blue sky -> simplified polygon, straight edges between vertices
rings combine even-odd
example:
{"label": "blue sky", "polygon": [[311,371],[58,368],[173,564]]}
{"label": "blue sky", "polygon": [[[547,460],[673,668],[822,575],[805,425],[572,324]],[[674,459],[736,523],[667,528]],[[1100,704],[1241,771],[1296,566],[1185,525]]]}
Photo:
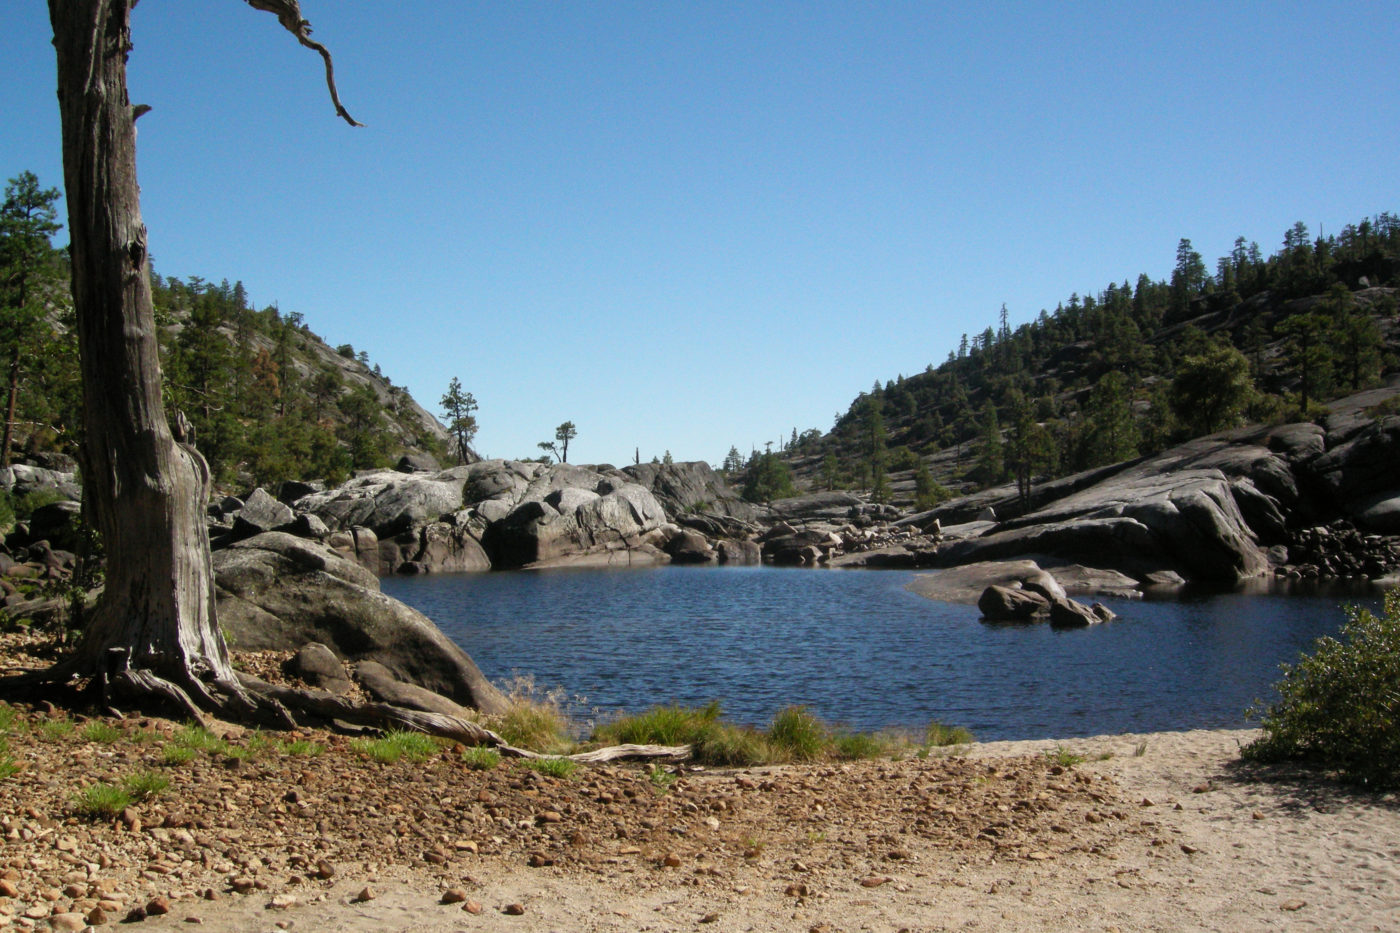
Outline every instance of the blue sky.
{"label": "blue sky", "polygon": [[[1242,234],[1271,253],[1296,219],[1317,234],[1400,205],[1400,10],[1392,3],[623,3],[301,1],[317,37],[334,51],[342,101],[366,127],[354,130],[334,118],[317,57],[239,0],[144,0],[134,13],[133,100],[155,108],[138,124],[143,210],[158,273],[243,281],[256,305],[295,311],[332,344],[352,343],[431,410],[454,375],[480,402],[478,447],[489,456],[528,456],[566,418],[579,427],[570,460],[620,463],[664,454],[713,461],[814,426],[825,430],[860,390],[942,361],[961,335],[993,324],[1004,302],[1014,325],[1116,279],[1169,276],[1178,239],[1187,236],[1211,265]],[[5,116],[0,122],[0,176],[32,170],[48,185],[62,184],[52,58],[45,3],[7,2],[0,37]]]}

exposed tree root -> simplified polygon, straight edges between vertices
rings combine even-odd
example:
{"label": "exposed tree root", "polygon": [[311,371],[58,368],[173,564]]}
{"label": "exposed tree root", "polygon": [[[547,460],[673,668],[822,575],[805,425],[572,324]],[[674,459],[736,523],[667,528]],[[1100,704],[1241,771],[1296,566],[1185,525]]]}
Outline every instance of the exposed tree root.
{"label": "exposed tree root", "polygon": [[588,763],[622,760],[658,759],[676,761],[688,759],[692,753],[691,746],[619,745],[566,756],[544,754],[512,746],[498,734],[472,721],[457,717],[382,703],[357,704],[325,691],[301,690],[268,683],[240,673],[240,680],[252,695],[277,701],[289,710],[376,728],[402,728],[448,738],[466,745],[493,747],[508,756],[533,759],[562,758]]}
{"label": "exposed tree root", "polygon": [[[91,679],[91,689],[100,690],[102,707],[120,717],[119,701],[140,702],[151,699],[175,705],[202,726],[210,726],[210,715],[257,721],[281,728],[296,728],[298,714],[378,729],[404,729],[444,737],[465,745],[493,747],[507,756],[531,759],[564,758],[582,763],[634,760],[685,761],[692,756],[692,747],[624,744],[568,755],[549,755],[510,745],[502,736],[468,719],[384,703],[357,704],[329,692],[276,685],[240,672],[237,684],[206,684],[192,677],[183,685],[145,669],[136,669],[117,664],[114,671],[102,672]],[[44,669],[0,679],[0,696],[31,699],[47,690],[71,691],[83,675],[71,658]]]}

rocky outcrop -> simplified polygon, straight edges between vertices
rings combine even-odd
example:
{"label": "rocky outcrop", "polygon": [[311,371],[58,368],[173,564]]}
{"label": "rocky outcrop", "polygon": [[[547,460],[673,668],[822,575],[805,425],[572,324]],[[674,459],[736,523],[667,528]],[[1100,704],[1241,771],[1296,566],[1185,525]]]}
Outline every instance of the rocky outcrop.
{"label": "rocky outcrop", "polygon": [[757,532],[763,515],[759,507],[743,499],[704,461],[666,464],[653,463],[627,466],[621,472],[632,481],[651,492],[674,522],[701,532],[712,538],[726,537],[741,538]]}
{"label": "rocky outcrop", "polygon": [[296,650],[310,642],[322,643],[344,660],[376,660],[401,681],[415,684],[468,706],[490,712],[503,711],[507,700],[484,677],[469,656],[420,613],[379,592],[377,579],[370,571],[336,554],[324,545],[280,532],[267,532],[214,552],[219,622],[231,644],[245,650]]}

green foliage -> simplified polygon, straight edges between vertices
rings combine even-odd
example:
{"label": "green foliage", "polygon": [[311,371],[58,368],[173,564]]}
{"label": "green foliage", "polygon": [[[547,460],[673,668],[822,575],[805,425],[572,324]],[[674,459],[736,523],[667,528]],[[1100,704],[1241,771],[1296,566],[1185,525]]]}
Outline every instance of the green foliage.
{"label": "green foliage", "polygon": [[51,741],[58,741],[72,736],[75,730],[75,725],[71,720],[64,718],[44,720],[39,726],[39,735]]}
{"label": "green foliage", "polygon": [[720,704],[713,702],[704,707],[690,708],[673,705],[655,706],[638,715],[623,717],[596,727],[591,739],[606,744],[622,744],[691,745],[695,760],[703,764],[738,766],[755,764],[767,759],[767,751],[760,735],[722,720]]}
{"label": "green foliage", "polygon": [[766,452],[751,458],[747,468],[741,495],[746,502],[769,503],[775,500],[793,496],[797,494],[788,465],[781,460],[777,454]]}
{"label": "green foliage", "polygon": [[398,730],[392,730],[377,738],[362,738],[353,740],[350,744],[351,750],[363,756],[384,764],[391,764],[405,759],[412,763],[420,763],[431,758],[439,752],[439,747],[435,741],[424,733]]}
{"label": "green foliage", "polygon": [[1061,745],[1052,750],[1045,752],[1045,757],[1062,767],[1069,768],[1084,762],[1086,758],[1063,745]]}
{"label": "green foliage", "polygon": [[448,430],[454,437],[457,457],[465,461],[478,428],[477,421],[473,413],[478,409],[478,405],[472,394],[463,390],[459,379],[454,376],[449,384],[448,391],[441,397],[442,417],[446,420]]}
{"label": "green foliage", "polygon": [[836,757],[848,760],[859,760],[879,757],[890,752],[892,747],[879,736],[868,733],[854,732],[840,732],[832,737],[832,748]]}
{"label": "green foliage", "polygon": [[505,712],[489,718],[485,724],[512,745],[544,753],[557,753],[570,750],[573,745],[572,737],[573,727],[564,707],[561,691],[542,691],[528,678],[519,678],[509,687],[509,706]]}
{"label": "green foliage", "polygon": [[133,802],[131,795],[126,791],[113,785],[99,783],[85,788],[73,797],[73,809],[78,816],[92,820],[113,818]]}
{"label": "green foliage", "polygon": [[501,756],[495,749],[483,746],[465,747],[460,755],[463,763],[473,770],[487,771],[496,769],[501,761]]}
{"label": "green foliage", "polygon": [[566,758],[525,759],[525,767],[542,774],[559,779],[567,779],[573,775],[577,769],[579,763]]}
{"label": "green foliage", "polygon": [[280,750],[285,754],[296,757],[318,757],[324,753],[325,746],[311,740],[299,739],[280,743]]}
{"label": "green foliage", "polygon": [[195,758],[199,753],[197,749],[187,746],[171,744],[162,747],[162,759],[165,764],[175,766],[187,764]]}
{"label": "green foliage", "polygon": [[128,777],[123,781],[123,788],[133,801],[140,801],[164,793],[170,786],[170,778],[153,771],[142,771]]}
{"label": "green foliage", "polygon": [[926,746],[935,747],[945,747],[972,743],[974,739],[973,734],[963,727],[948,725],[933,719],[926,728],[924,738]]}
{"label": "green foliage", "polygon": [[113,744],[126,736],[124,731],[102,720],[91,720],[83,725],[78,731],[78,737],[84,741],[103,744]]}
{"label": "green foliage", "polygon": [[808,708],[801,706],[791,706],[779,711],[775,716],[768,731],[768,742],[782,755],[793,760],[802,761],[814,760],[822,755],[830,740],[830,730]]}
{"label": "green foliage", "polygon": [[1193,436],[1209,434],[1237,425],[1254,394],[1254,389],[1248,362],[1238,350],[1229,345],[1215,345],[1199,354],[1188,356],[1181,361],[1171,385],[1170,400],[1175,417],[1188,428]]}
{"label": "green foliage", "polygon": [[1280,699],[1266,708],[1256,703],[1249,715],[1260,719],[1263,736],[1243,749],[1244,758],[1261,761],[1298,760],[1338,770],[1345,778],[1379,787],[1400,786],[1400,592],[1387,592],[1381,616],[1359,607],[1348,607],[1340,640],[1324,636],[1295,664],[1282,666],[1282,676],[1276,687]]}

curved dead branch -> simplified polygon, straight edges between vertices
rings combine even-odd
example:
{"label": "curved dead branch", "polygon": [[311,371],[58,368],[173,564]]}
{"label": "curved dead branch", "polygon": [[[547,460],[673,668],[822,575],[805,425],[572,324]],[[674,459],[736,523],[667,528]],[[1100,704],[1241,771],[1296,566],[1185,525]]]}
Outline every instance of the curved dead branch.
{"label": "curved dead branch", "polygon": [[332,56],[326,47],[310,38],[311,30],[310,23],[302,17],[298,0],[244,0],[255,9],[272,13],[276,16],[283,27],[295,36],[300,44],[319,53],[324,61],[328,89],[337,114],[352,126],[364,126],[352,118],[340,101],[335,83]]}

